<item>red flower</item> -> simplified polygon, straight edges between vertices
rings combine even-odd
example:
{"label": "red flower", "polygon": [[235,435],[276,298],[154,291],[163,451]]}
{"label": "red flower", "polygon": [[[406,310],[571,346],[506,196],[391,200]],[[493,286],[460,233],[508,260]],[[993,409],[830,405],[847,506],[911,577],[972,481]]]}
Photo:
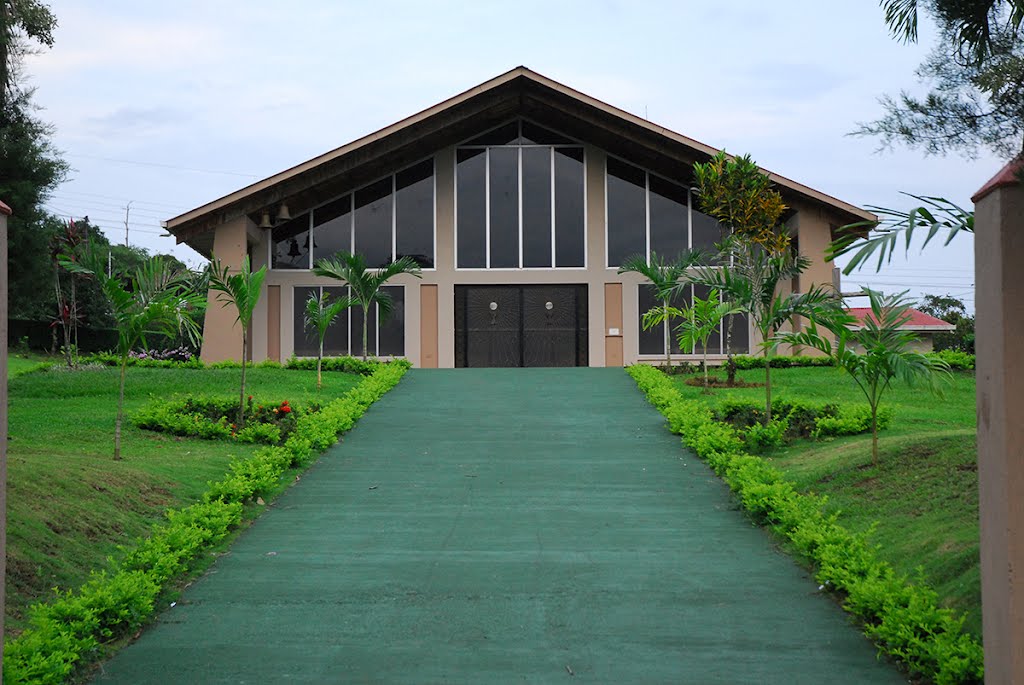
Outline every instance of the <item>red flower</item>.
{"label": "red flower", "polygon": [[288,406],[289,402],[286,400],[282,402],[282,406]]}
{"label": "red flower", "polygon": [[287,404],[284,404],[279,410],[283,413],[290,413],[291,409]]}

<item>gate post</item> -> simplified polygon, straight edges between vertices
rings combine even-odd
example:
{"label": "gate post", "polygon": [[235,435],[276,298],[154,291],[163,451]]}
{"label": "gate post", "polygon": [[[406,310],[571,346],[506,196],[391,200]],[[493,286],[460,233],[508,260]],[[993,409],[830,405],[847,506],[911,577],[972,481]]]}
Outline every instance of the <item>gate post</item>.
{"label": "gate post", "polygon": [[977,431],[982,598],[986,683],[1024,685],[1024,576],[1018,580],[1017,574],[1024,573],[1024,419],[1024,354],[1020,346],[1024,336],[1024,186],[1020,175],[1024,170],[1024,157],[1011,162],[972,198],[976,205],[975,224]]}

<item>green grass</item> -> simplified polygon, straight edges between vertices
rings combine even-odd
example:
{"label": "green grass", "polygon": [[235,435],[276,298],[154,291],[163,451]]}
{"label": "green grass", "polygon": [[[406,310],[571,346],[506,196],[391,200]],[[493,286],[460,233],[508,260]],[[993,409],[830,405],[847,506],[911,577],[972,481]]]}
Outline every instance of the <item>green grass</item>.
{"label": "green grass", "polygon": [[[151,524],[162,518],[164,511],[199,499],[210,481],[222,478],[232,457],[246,457],[259,446],[175,437],[137,429],[127,421],[124,428],[121,461],[112,460],[118,369],[109,368],[66,371],[57,365],[49,370],[19,375],[10,379],[8,478],[7,571],[7,624],[16,631],[24,625],[25,610],[31,602],[47,599],[54,587],[75,588],[94,570],[105,567],[107,556],[116,554],[118,546],[146,534]],[[128,370],[125,400],[127,416],[153,399],[195,393],[237,396],[240,369],[157,369],[135,368]],[[362,377],[343,373],[325,373],[323,392],[315,392],[315,372],[254,368],[247,373],[247,392],[258,402],[288,400],[297,406],[309,401],[329,401],[355,386]]]}
{"label": "green grass", "polygon": [[[938,592],[945,605],[966,613],[965,628],[981,638],[975,394],[975,379],[972,373],[956,373],[940,398],[923,389],[893,388],[882,402],[896,411],[890,429],[880,432],[880,466],[871,463],[870,435],[849,436],[828,441],[798,441],[765,456],[802,490],[828,496],[831,507],[841,512],[841,522],[854,531],[872,531],[871,540],[879,546],[879,554],[900,571],[915,578],[920,568],[927,583]],[[817,403],[866,404],[852,380],[838,369],[826,368],[772,369],[773,398],[796,399]],[[687,398],[698,398],[712,406],[727,398],[764,402],[764,388],[715,389],[710,396],[676,378],[679,389]],[[764,370],[739,371],[738,378],[748,382],[763,382]]]}
{"label": "green grass", "polygon": [[17,354],[9,354],[8,361],[8,378],[14,378],[24,374],[39,370],[49,365],[49,361],[41,357]]}

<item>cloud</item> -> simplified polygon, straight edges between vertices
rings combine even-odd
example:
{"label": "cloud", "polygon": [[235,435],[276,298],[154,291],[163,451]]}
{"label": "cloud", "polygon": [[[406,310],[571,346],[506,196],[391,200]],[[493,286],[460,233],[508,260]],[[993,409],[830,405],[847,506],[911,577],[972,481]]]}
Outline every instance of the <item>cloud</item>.
{"label": "cloud", "polygon": [[188,114],[174,108],[160,107],[152,107],[144,108],[125,106],[101,115],[85,118],[85,129],[98,137],[130,136],[151,134],[168,127],[181,125],[188,122]]}

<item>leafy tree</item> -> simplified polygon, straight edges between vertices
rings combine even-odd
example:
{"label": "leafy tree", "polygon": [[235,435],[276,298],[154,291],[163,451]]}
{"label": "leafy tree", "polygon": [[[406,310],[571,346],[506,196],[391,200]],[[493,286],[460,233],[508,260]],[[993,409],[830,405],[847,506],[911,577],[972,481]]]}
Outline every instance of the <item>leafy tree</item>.
{"label": "leafy tree", "polygon": [[944,331],[936,332],[933,337],[935,351],[950,349],[973,354],[975,350],[974,345],[974,337],[975,318],[969,315],[963,301],[949,295],[941,296],[928,294],[923,297],[923,302],[918,305],[919,310],[956,326],[956,330],[950,332]]}
{"label": "leafy tree", "polygon": [[[727,264],[750,258],[760,250],[772,254],[780,254],[788,248],[790,241],[788,233],[779,226],[786,205],[768,177],[749,156],[731,157],[722,151],[706,163],[693,165],[698,193],[697,202],[700,210],[720,221],[725,236],[719,247],[721,263]],[[734,317],[730,317],[725,332],[727,358],[726,365],[729,386],[735,382],[736,367],[733,360],[732,333]],[[731,300],[742,307],[744,303],[725,293]]]}
{"label": "leafy tree", "polygon": [[643,255],[635,255],[625,259],[618,270],[619,274],[630,272],[640,274],[650,282],[661,305],[643,314],[642,324],[645,331],[658,325],[664,325],[664,344],[666,355],[666,370],[672,367],[670,336],[670,325],[672,320],[680,315],[680,311],[670,305],[679,286],[689,283],[687,274],[694,267],[704,261],[705,257],[703,252],[696,250],[683,252],[673,261],[665,261],[652,251],[649,262]]}
{"label": "leafy tree", "polygon": [[694,164],[694,173],[699,193],[697,198],[701,211],[718,220],[726,230],[730,239],[757,245],[772,253],[780,252],[789,245],[788,233],[779,230],[779,221],[787,207],[766,174],[761,171],[749,155],[731,157],[722,150],[706,163]]}
{"label": "leafy tree", "polygon": [[104,260],[92,258],[87,265],[80,262],[64,261],[61,265],[72,272],[94,277],[111,306],[118,331],[118,352],[121,362],[118,406],[115,427],[114,460],[121,460],[121,431],[123,419],[123,403],[127,363],[130,352],[138,345],[146,346],[147,335],[154,333],[169,335],[185,334],[198,344],[199,331],[191,312],[205,307],[206,301],[204,296],[189,289],[186,275],[172,270],[162,260],[152,259],[125,277],[106,274]]}
{"label": "leafy tree", "polygon": [[895,35],[905,40],[916,40],[919,4],[924,4],[940,27],[940,35],[935,47],[917,73],[920,80],[931,85],[931,90],[922,99],[903,92],[897,97],[886,96],[880,99],[886,114],[877,121],[861,125],[854,135],[878,135],[884,148],[899,143],[924,149],[928,154],[943,154],[954,151],[974,157],[985,147],[1001,157],[1010,158],[1020,154],[1024,140],[1024,33],[1021,22],[1024,17],[1024,0],[933,0],[926,4],[911,0],[883,0],[887,22]]}
{"label": "leafy tree", "polygon": [[322,388],[322,364],[324,341],[327,331],[340,313],[353,304],[348,298],[341,298],[329,303],[330,296],[327,292],[322,291],[311,295],[306,303],[304,322],[305,327],[316,332],[318,340],[317,375],[317,391]]}
{"label": "leafy tree", "polygon": [[249,258],[245,256],[239,269],[233,271],[216,260],[211,263],[209,270],[209,288],[218,293],[217,299],[225,307],[234,306],[237,312],[236,322],[242,327],[242,339],[240,397],[237,425],[242,428],[245,424],[246,395],[245,391],[249,336],[253,314],[261,293],[261,288],[267,272],[266,264],[253,273]]}
{"label": "leafy tree", "polygon": [[771,356],[781,341],[775,336],[781,328],[795,317],[802,316],[812,321],[836,316],[837,304],[836,295],[830,287],[814,286],[805,293],[780,294],[779,286],[803,272],[811,261],[803,256],[795,256],[788,252],[769,254],[756,245],[741,246],[736,249],[738,255],[733,264],[715,268],[698,269],[697,281],[721,291],[725,298],[750,315],[751,322],[761,338],[759,345],[765,359],[766,422],[771,422]]}
{"label": "leafy tree", "polygon": [[871,413],[873,464],[878,465],[878,444],[877,417],[881,400],[894,381],[904,382],[911,386],[924,384],[934,391],[940,391],[939,379],[949,376],[949,368],[946,362],[909,350],[917,336],[899,328],[911,317],[908,313],[909,303],[904,293],[888,296],[876,291],[865,289],[870,301],[871,315],[865,319],[861,328],[849,328],[855,321],[850,317],[836,317],[823,321],[835,336],[835,343],[819,334],[815,324],[802,331],[782,336],[783,342],[812,347],[829,355],[838,367],[847,372],[862,391],[869,405]]}
{"label": "leafy tree", "polygon": [[357,253],[339,252],[332,258],[318,260],[313,269],[314,275],[336,279],[345,283],[350,287],[349,302],[353,305],[360,305],[363,311],[362,347],[364,361],[368,359],[368,324],[370,307],[376,304],[379,310],[381,319],[388,317],[392,309],[392,299],[380,289],[390,279],[401,274],[408,274],[421,278],[421,270],[417,262],[411,257],[402,257],[379,269],[368,269],[363,255]]}
{"label": "leafy tree", "polygon": [[740,308],[729,302],[721,300],[719,290],[712,288],[705,300],[694,295],[692,307],[684,308],[680,313],[682,321],[676,328],[678,343],[681,349],[689,349],[699,346],[702,351],[702,364],[704,376],[704,394],[709,392],[707,357],[707,342],[711,335],[718,329],[726,316],[740,312]]}

